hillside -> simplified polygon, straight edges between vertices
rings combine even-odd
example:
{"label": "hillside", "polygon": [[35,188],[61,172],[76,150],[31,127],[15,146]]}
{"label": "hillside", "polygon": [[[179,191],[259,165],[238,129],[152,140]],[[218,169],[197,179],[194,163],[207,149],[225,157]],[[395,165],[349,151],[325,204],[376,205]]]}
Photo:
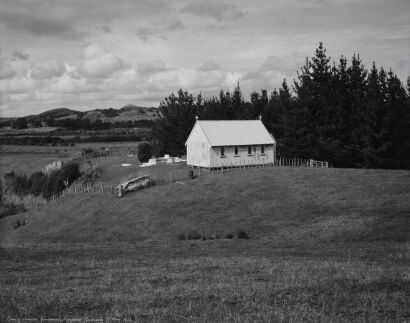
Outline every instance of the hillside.
{"label": "hillside", "polygon": [[[96,121],[98,119],[105,122],[130,121],[147,120],[152,120],[155,116],[158,108],[148,107],[142,107],[130,104],[118,109],[108,108],[110,109],[97,109],[86,111],[78,111],[73,109],[61,108],[49,110],[36,115],[30,115],[25,117],[30,124],[37,121],[43,121],[51,119],[56,120],[60,120],[68,118],[73,119],[86,119],[92,122]],[[1,118],[2,124],[17,118]]]}
{"label": "hillside", "polygon": [[[119,198],[107,195],[86,195],[70,199],[40,212],[32,212],[0,219],[0,320],[11,317],[94,318],[106,321],[157,322],[405,322],[410,316],[410,261],[409,246],[410,172],[340,169],[267,168],[244,170],[222,174],[216,173],[191,180],[154,187]],[[244,230],[249,236],[249,240],[229,239],[179,241],[177,235],[192,230],[198,230],[209,237]],[[15,218],[26,219],[26,224],[14,229]]]}
{"label": "hillside", "polygon": [[370,243],[376,241],[408,241],[406,228],[410,227],[408,212],[410,208],[410,172],[401,171],[282,168],[270,168],[201,177],[197,179],[151,188],[141,192],[129,194],[120,199],[115,196],[86,195],[64,201],[59,205],[46,210],[28,212],[25,216],[28,224],[17,230],[10,230],[11,223],[1,222],[2,242],[9,243],[114,243],[121,242],[134,243],[138,241],[151,240],[174,241],[179,233],[191,230],[222,234],[241,229],[246,230],[253,240],[274,242],[280,244],[301,244],[317,242],[323,243],[365,241]]}

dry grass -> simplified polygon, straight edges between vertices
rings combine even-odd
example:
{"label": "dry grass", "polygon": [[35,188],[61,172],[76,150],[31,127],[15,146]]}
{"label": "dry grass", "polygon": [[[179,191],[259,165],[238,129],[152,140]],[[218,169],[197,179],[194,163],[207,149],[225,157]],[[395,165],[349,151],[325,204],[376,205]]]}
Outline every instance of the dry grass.
{"label": "dry grass", "polygon": [[178,250],[149,246],[137,248],[130,245],[111,249],[100,248],[39,250],[3,250],[0,282],[2,289],[0,317],[13,318],[47,317],[52,318],[92,318],[99,319],[126,318],[138,321],[182,322],[207,321],[265,322],[269,321],[354,322],[373,322],[404,319],[410,316],[408,267],[402,265],[372,262],[355,259],[346,260],[324,259],[309,256],[269,255],[268,249],[265,256],[246,255],[246,251],[252,252],[243,244],[229,252],[231,242],[211,242],[175,246]]}
{"label": "dry grass", "polygon": [[[406,321],[410,319],[410,247],[408,231],[410,224],[410,171],[268,168],[206,176],[184,182],[150,188],[121,198],[97,195],[86,195],[66,200],[61,204],[41,212],[30,211],[21,216],[27,224],[14,230],[11,217],[0,220],[0,318],[42,317],[63,318],[120,318],[138,321],[175,322],[265,322],[269,321],[350,322]],[[178,233],[193,230],[219,234],[244,229],[250,236],[250,240],[177,241]]]}

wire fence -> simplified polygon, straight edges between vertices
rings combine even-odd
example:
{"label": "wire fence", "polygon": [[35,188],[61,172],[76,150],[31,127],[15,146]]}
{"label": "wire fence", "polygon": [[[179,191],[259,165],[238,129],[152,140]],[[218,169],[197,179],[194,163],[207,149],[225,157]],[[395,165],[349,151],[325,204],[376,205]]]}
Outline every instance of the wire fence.
{"label": "wire fence", "polygon": [[218,176],[225,173],[238,173],[254,169],[280,167],[317,167],[328,168],[328,163],[311,159],[287,158],[281,157],[274,163],[260,163],[251,165],[244,163],[240,163],[228,165],[222,165],[211,168],[189,167],[165,170],[164,168],[160,170],[156,169],[150,174],[148,170],[145,174],[141,172],[129,174],[126,178],[124,178],[116,185],[105,183],[101,181],[81,183],[74,184],[68,187],[61,192],[52,196],[47,199],[30,195],[21,197],[15,195],[11,196],[4,196],[5,201],[12,202],[16,204],[22,204],[28,208],[42,208],[55,205],[60,202],[68,198],[77,196],[81,194],[119,196],[119,184],[123,183],[142,176],[148,176],[150,179],[150,186],[157,186],[175,183],[203,176]]}

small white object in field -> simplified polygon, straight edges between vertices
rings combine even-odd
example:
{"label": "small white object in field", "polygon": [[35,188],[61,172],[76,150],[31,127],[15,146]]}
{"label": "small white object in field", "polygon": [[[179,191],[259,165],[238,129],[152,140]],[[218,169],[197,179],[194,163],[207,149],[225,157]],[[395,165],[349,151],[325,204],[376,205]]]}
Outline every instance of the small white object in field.
{"label": "small white object in field", "polygon": [[166,160],[168,161],[165,163],[170,164],[174,161],[170,158]]}
{"label": "small white object in field", "polygon": [[151,158],[151,160],[150,158],[148,164],[151,165],[156,165],[156,159],[155,158]]}
{"label": "small white object in field", "polygon": [[124,164],[121,164],[121,166],[128,167],[132,165],[127,163],[122,163]]}
{"label": "small white object in field", "polygon": [[165,154],[164,157],[165,159],[169,159],[170,157],[170,155],[169,154]]}
{"label": "small white object in field", "polygon": [[186,184],[186,183],[178,181],[174,183],[179,184],[187,185]]}

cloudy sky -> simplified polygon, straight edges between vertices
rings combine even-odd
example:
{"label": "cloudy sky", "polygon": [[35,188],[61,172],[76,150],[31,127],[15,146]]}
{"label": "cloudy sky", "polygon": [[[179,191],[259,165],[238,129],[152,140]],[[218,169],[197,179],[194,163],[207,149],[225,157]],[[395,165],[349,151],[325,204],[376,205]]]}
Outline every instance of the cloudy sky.
{"label": "cloudy sky", "polygon": [[129,103],[144,106],[157,106],[164,97],[181,88],[208,96],[216,95],[220,89],[232,89],[238,81],[246,96],[253,90],[268,89],[269,92],[285,78],[291,81],[307,56],[312,56],[319,41],[323,41],[329,55],[336,60],[343,54],[348,57],[359,51],[367,68],[373,61],[387,69],[392,68],[404,82],[410,73],[410,0],[404,0],[175,0],[0,0],[0,116],[20,116],[37,113],[54,108],[66,107],[81,110],[96,108],[118,108]]}

